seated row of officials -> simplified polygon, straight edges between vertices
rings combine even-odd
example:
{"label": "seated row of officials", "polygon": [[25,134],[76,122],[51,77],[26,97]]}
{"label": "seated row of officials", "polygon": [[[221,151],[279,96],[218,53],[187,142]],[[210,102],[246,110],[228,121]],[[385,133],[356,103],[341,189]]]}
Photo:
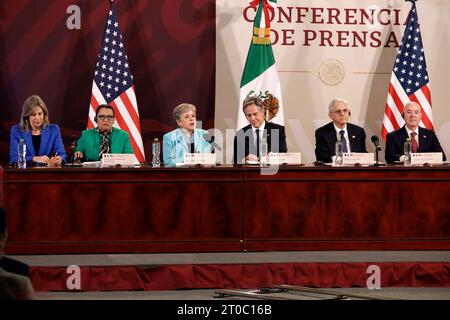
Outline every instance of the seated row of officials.
{"label": "seated row of officials", "polygon": [[[59,128],[56,124],[50,124],[48,108],[39,96],[33,95],[24,102],[20,122],[12,127],[10,138],[10,163],[18,163],[18,142],[22,138],[26,145],[26,160],[50,166],[58,166],[68,159],[62,140]],[[242,110],[249,124],[235,133],[233,163],[238,164],[259,160],[260,152],[260,142],[264,139],[267,143],[267,152],[287,152],[286,136],[284,126],[266,121],[263,102],[259,97],[249,96],[243,103]],[[365,143],[366,135],[362,127],[349,123],[351,112],[347,102],[342,99],[333,99],[329,105],[329,116],[332,121],[316,130],[315,134],[316,144],[315,153],[317,161],[329,163],[335,154],[335,144],[338,139],[343,143],[343,152],[367,152]],[[115,111],[112,106],[104,104],[97,107],[94,121],[98,124],[95,128],[83,131],[76,147],[75,157],[87,161],[99,161],[104,153],[133,153],[128,133],[113,126],[115,119]],[[196,128],[196,106],[184,102],[173,109],[173,118],[179,128],[163,135],[163,163],[170,166],[181,162],[186,153],[211,153],[211,141],[207,140],[207,131]],[[405,105],[403,116],[406,123],[401,129],[387,134],[385,156],[386,162],[391,163],[403,160],[403,143],[410,136],[413,152],[442,152],[444,161],[446,157],[436,135],[433,131],[419,127],[422,116],[421,106],[415,102],[409,102]]]}

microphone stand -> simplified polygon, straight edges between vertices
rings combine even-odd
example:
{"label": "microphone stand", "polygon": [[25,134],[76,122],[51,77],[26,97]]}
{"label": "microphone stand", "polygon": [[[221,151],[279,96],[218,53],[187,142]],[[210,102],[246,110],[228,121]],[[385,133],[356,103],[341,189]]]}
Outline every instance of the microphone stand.
{"label": "microphone stand", "polygon": [[379,157],[378,153],[381,149],[380,145],[376,146],[375,151],[375,164],[372,166],[378,167],[385,166],[385,164],[381,163],[379,163]]}

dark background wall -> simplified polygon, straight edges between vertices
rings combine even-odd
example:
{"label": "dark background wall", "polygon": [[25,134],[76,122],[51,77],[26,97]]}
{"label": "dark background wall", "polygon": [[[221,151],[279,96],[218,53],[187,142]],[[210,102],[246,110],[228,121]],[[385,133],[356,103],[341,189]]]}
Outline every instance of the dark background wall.
{"label": "dark background wall", "polygon": [[[72,138],[77,137],[86,127],[93,75],[102,38],[109,6],[109,0],[0,0],[0,162],[7,163],[9,156],[9,132],[12,125],[18,122],[23,102],[29,95],[38,94],[43,98],[49,110],[51,122],[60,125],[64,142],[67,148]],[[197,116],[206,130],[214,126],[215,65],[215,1],[205,0],[115,0],[115,6],[130,66],[134,76],[146,156],[150,160],[151,142],[154,137],[160,137],[175,127],[171,117],[172,108],[183,101],[197,105]],[[81,30],[69,30],[65,24],[70,15],[66,12],[69,5],[78,5],[81,10]]]}

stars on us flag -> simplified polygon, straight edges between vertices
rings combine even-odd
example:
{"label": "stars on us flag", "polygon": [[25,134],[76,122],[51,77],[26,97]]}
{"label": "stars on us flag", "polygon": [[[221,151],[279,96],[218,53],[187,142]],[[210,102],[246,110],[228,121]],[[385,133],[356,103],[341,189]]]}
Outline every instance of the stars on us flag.
{"label": "stars on us flag", "polygon": [[424,50],[423,48],[418,20],[416,10],[412,9],[411,13],[412,15],[409,20],[409,23],[404,34],[394,67],[394,72],[399,80],[405,92],[409,95],[413,93],[428,83],[428,75],[425,62]]}
{"label": "stars on us flag", "polygon": [[122,35],[119,28],[115,13],[114,11],[110,10],[107,22],[106,30],[95,71],[94,79],[96,83],[107,103],[111,102],[132,85],[133,79],[128,63],[122,40]]}

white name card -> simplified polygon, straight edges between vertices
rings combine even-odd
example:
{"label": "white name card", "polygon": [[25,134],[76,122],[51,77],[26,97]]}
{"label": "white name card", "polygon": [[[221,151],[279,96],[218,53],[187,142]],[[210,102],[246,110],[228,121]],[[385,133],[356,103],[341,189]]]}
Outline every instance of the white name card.
{"label": "white name card", "polygon": [[411,156],[411,165],[422,165],[427,163],[428,164],[442,165],[443,163],[443,155],[440,151],[435,153],[412,153]]}
{"label": "white name card", "polygon": [[357,164],[366,165],[370,165],[374,164],[374,153],[344,153],[343,156],[343,165],[353,165]]}
{"label": "white name card", "polygon": [[103,154],[101,162],[101,166],[103,167],[107,167],[119,165],[124,166],[134,166],[134,164],[139,164],[134,154]]}
{"label": "white name card", "polygon": [[269,164],[274,165],[288,164],[289,165],[300,165],[301,163],[301,153],[274,153],[270,152],[268,156],[269,156]]}
{"label": "white name card", "polygon": [[184,156],[184,160],[183,164],[186,165],[194,165],[198,164],[205,165],[215,165],[216,161],[216,155],[212,153],[186,153]]}

